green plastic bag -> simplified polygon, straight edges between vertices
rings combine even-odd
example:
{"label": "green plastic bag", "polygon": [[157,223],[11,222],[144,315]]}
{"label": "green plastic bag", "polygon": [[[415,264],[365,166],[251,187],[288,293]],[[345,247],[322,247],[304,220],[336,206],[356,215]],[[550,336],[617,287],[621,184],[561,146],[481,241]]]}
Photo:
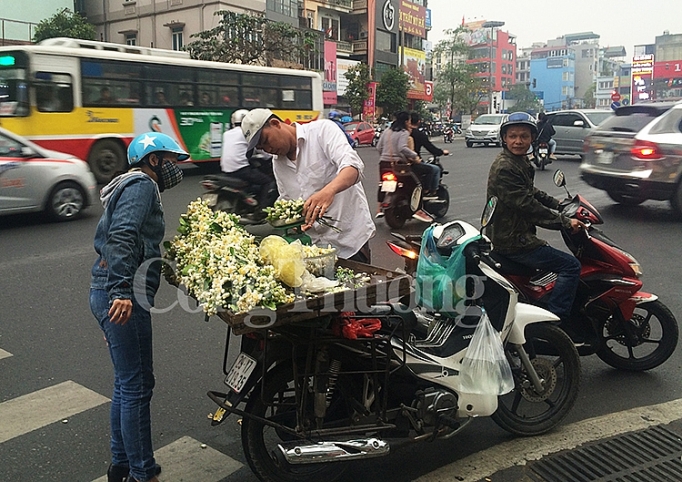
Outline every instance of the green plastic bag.
{"label": "green plastic bag", "polygon": [[[423,233],[420,253],[416,270],[417,292],[417,300],[419,305],[431,311],[437,311],[449,316],[456,316],[456,305],[465,297],[465,287],[462,282],[458,291],[457,283],[466,273],[466,260],[462,253],[468,242],[454,248],[449,257],[445,257],[438,253],[435,240],[433,236],[433,225]],[[478,238],[473,238],[470,242]]]}

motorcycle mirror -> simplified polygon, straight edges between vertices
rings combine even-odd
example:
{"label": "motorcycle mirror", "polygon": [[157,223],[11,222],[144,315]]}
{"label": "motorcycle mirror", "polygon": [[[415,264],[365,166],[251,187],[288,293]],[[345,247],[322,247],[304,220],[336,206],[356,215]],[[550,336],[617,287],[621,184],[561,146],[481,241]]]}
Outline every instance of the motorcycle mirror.
{"label": "motorcycle mirror", "polygon": [[487,202],[481,217],[481,225],[484,229],[490,222],[495,211],[498,200],[497,196],[493,196]]}
{"label": "motorcycle mirror", "polygon": [[565,176],[562,170],[558,169],[557,169],[554,174],[553,176],[553,180],[556,186],[559,187],[563,187],[565,190],[569,198],[572,197],[566,186]]}

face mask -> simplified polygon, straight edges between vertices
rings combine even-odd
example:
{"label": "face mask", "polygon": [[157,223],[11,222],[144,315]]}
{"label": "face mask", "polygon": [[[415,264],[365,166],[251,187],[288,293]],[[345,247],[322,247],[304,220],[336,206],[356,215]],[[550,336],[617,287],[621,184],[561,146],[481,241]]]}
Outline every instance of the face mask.
{"label": "face mask", "polygon": [[176,163],[169,161],[163,161],[160,171],[160,174],[157,170],[157,176],[159,180],[158,184],[160,193],[177,185],[183,180],[183,171],[178,167]]}

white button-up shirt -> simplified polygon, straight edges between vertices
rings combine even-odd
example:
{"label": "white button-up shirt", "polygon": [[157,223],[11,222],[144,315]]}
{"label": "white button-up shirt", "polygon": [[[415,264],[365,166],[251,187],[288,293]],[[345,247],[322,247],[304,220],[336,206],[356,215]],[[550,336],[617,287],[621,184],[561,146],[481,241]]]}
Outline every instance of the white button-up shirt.
{"label": "white button-up shirt", "polygon": [[240,127],[236,127],[223,132],[223,139],[220,166],[222,171],[228,173],[234,172],[250,165],[246,156],[248,144]]}
{"label": "white button-up shirt", "polygon": [[316,222],[307,232],[315,245],[324,246],[330,244],[337,249],[337,255],[344,260],[356,254],[375,233],[376,229],[370,211],[367,199],[361,181],[364,165],[362,160],[349,144],[343,133],[334,122],[325,119],[303,124],[296,124],[297,147],[296,160],[292,161],[285,156],[278,156],[274,159],[273,168],[281,199],[306,199],[323,188],[336,177],[343,168],[351,166],[358,170],[358,182],[336,195],[333,202],[325,214],[337,221],[329,223],[340,229],[340,233]]}

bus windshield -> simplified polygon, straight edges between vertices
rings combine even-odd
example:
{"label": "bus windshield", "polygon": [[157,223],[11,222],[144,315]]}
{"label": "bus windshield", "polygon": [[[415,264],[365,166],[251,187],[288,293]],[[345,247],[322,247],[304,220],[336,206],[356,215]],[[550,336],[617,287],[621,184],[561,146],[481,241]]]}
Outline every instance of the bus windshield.
{"label": "bus windshield", "polygon": [[0,116],[27,116],[29,112],[28,95],[28,86],[26,76],[27,67],[25,57],[21,52],[3,52],[0,56]]}

